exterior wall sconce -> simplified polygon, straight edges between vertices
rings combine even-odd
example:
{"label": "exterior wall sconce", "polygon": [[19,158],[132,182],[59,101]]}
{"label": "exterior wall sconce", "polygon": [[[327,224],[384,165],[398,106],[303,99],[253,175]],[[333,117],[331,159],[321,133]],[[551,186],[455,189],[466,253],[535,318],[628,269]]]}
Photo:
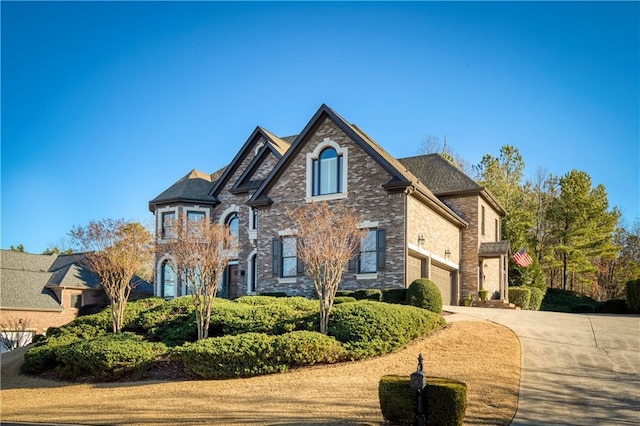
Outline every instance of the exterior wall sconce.
{"label": "exterior wall sconce", "polygon": [[419,246],[420,246],[424,245],[425,241],[424,235],[423,234],[419,234],[418,239],[417,241]]}
{"label": "exterior wall sconce", "polygon": [[445,252],[445,259],[449,259],[451,255],[451,253],[449,249],[446,249]]}

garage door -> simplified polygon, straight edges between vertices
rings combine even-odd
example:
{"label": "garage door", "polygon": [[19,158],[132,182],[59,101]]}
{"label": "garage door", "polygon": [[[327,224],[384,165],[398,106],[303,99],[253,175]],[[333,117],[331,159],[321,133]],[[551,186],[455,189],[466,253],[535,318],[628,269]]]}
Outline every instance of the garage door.
{"label": "garage door", "polygon": [[452,288],[453,284],[452,279],[452,274],[451,272],[432,263],[430,268],[431,276],[430,278],[437,286],[439,288],[442,295],[443,304],[447,304],[456,305],[455,301],[452,300],[453,294]]}

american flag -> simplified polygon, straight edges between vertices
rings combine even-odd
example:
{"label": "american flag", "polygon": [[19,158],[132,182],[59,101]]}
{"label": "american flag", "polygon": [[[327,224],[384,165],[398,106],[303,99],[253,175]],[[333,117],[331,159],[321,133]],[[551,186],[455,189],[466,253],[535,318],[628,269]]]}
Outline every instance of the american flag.
{"label": "american flag", "polygon": [[517,253],[513,255],[513,259],[515,263],[522,267],[526,267],[531,266],[532,262],[533,264],[533,259],[526,253],[525,248],[521,248]]}

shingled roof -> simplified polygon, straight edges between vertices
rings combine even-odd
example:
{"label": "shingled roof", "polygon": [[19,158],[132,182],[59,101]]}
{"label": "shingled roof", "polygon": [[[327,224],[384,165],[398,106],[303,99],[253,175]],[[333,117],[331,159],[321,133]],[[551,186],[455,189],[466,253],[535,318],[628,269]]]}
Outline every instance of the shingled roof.
{"label": "shingled roof", "polygon": [[2,296],[0,304],[3,308],[22,308],[52,310],[63,310],[60,302],[51,287],[72,287],[81,289],[98,288],[100,283],[97,276],[81,265],[80,261],[84,254],[59,255],[55,254],[47,255],[41,255],[1,250],[1,259],[0,289]]}
{"label": "shingled roof", "polygon": [[209,193],[219,178],[223,173],[226,168],[223,168],[210,175],[195,169],[190,172],[149,202],[149,209],[151,212],[155,211],[156,206],[160,204],[166,204],[179,201],[184,202],[199,202],[205,204],[215,204],[215,197],[210,196]]}

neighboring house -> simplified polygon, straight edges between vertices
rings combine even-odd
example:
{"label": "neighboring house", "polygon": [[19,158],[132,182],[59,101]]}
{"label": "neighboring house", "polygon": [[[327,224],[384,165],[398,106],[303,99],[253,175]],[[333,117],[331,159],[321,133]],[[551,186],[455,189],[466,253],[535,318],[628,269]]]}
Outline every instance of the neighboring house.
{"label": "neighboring house", "polygon": [[[59,327],[77,318],[79,308],[85,305],[98,304],[107,304],[108,300],[97,276],[82,263],[86,255],[82,253],[62,255],[55,254],[43,255],[1,250],[0,264],[1,268],[0,281],[0,325],[21,320],[29,325],[34,334],[44,334],[49,327]],[[153,287],[146,281],[136,287],[138,297],[153,295]]]}
{"label": "neighboring house", "polygon": [[487,190],[437,154],[398,159],[393,157],[355,125],[351,124],[323,104],[298,136],[280,138],[258,126],[227,166],[211,175],[194,170],[149,202],[150,211],[155,214],[157,250],[156,269],[156,296],[170,298],[186,294],[187,289],[173,271],[171,255],[162,250],[163,245],[172,235],[171,224],[174,219],[189,220],[205,219],[228,225],[239,238],[240,250],[227,269],[219,295],[229,298],[266,292],[284,292],[290,295],[314,295],[313,286],[296,257],[296,233],[286,211],[309,202],[341,202],[356,209],[362,217],[361,228],[370,231],[363,240],[358,254],[345,273],[340,289],[407,287],[415,278],[426,277],[435,282],[442,291],[444,304],[458,304],[461,297],[485,287],[495,299],[507,299],[507,268],[509,245],[500,238],[500,223],[506,212]]}

